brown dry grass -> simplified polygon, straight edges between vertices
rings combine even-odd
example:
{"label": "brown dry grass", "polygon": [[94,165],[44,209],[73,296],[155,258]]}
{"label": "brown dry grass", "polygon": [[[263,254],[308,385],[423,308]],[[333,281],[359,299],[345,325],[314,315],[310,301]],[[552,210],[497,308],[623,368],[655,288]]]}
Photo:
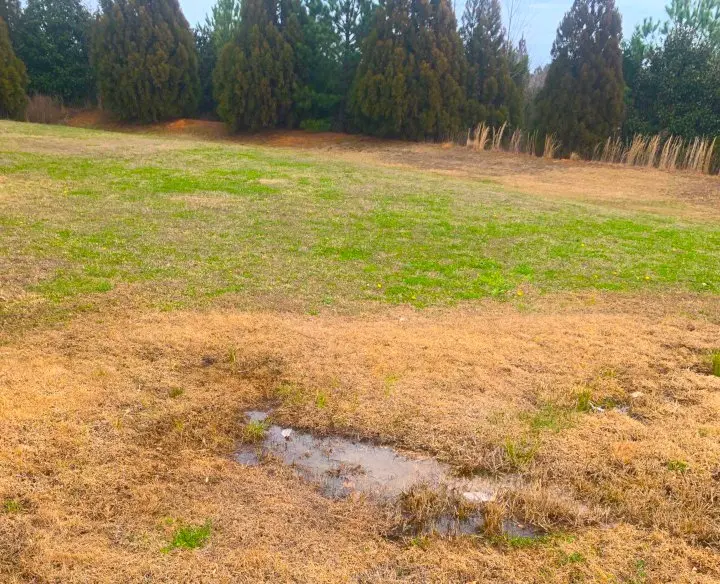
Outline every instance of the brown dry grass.
{"label": "brown dry grass", "polygon": [[[82,316],[60,329],[30,333],[0,351],[0,497],[21,503],[21,512],[0,514],[0,573],[5,581],[78,582],[178,581],[427,582],[565,582],[573,578],[594,581],[712,582],[720,578],[717,473],[720,468],[720,379],[708,375],[705,356],[720,339],[718,300],[659,296],[648,298],[574,297],[547,299],[527,313],[506,306],[418,312],[402,309],[355,317],[229,312]],[[270,403],[277,405],[280,420],[302,427],[369,438],[433,454],[466,470],[521,473],[530,487],[506,494],[507,509],[565,534],[522,549],[489,539],[394,540],[388,514],[363,498],[330,503],[279,464],[245,469],[230,458],[242,431],[242,409]],[[210,519],[214,528],[208,547],[194,551],[161,552],[177,522],[201,524]],[[578,394],[586,390],[597,403],[610,398],[632,405],[631,414],[574,412]],[[533,425],[549,403],[567,421],[556,428]],[[526,460],[508,459],[508,442],[534,444],[534,455]],[[689,464],[685,474],[669,470],[666,464],[677,459]],[[321,409],[314,398],[320,389],[329,397]]]}

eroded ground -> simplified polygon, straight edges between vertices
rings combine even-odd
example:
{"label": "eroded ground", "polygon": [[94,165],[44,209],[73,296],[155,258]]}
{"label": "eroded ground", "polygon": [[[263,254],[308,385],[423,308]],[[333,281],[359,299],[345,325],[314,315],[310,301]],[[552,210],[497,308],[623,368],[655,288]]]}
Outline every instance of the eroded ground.
{"label": "eroded ground", "polygon": [[[426,146],[405,147],[401,162],[344,149],[339,156],[254,144],[250,147],[182,139],[3,124],[0,128],[0,251],[3,341],[0,356],[0,580],[14,582],[717,582],[720,578],[720,377],[713,375],[713,356],[720,348],[719,229],[703,209],[717,209],[717,199],[696,203],[668,185],[677,215],[659,207],[649,214],[592,190],[582,205],[543,193],[531,196],[468,176],[437,175],[436,169],[468,155]],[[433,504],[432,493],[412,492],[398,505],[363,496],[331,498],[276,459],[246,467],[234,458],[248,433],[244,411],[271,408],[274,422],[321,436],[344,436],[433,457],[463,477],[483,477],[506,485],[493,501],[479,505],[489,528],[470,535],[447,537],[402,528]],[[613,168],[603,179],[642,198],[639,172]],[[496,528],[507,517],[541,529],[540,538],[509,537]],[[710,179],[666,175],[697,190],[718,188]],[[196,549],[183,549],[185,529],[204,534]],[[433,169],[412,159],[433,155]]]}

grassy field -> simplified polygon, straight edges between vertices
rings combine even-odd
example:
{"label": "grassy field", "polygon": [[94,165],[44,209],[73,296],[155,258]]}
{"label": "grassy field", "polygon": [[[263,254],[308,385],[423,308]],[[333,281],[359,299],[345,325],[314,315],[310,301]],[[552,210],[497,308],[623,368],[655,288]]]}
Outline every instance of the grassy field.
{"label": "grassy field", "polygon": [[[717,178],[471,152],[463,149],[289,133],[235,140],[211,132],[173,131],[168,125],[124,133],[0,122],[0,529],[0,580],[13,582],[244,581],[363,582],[716,582],[720,577],[720,378],[716,374],[720,347],[720,182]],[[231,458],[243,434],[243,410],[270,406],[279,422],[312,431],[368,439],[436,457],[466,475],[518,478],[518,488],[508,489],[483,511],[538,526],[547,534],[540,539],[506,538],[490,532],[460,537],[393,537],[398,510],[363,497],[331,502],[277,461],[246,469]]]}

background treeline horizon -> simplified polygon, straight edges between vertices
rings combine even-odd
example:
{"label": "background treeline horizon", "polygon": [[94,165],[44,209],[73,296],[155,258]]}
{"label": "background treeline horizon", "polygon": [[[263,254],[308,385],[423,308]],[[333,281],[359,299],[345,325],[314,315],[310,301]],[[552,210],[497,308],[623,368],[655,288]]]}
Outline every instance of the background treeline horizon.
{"label": "background treeline horizon", "polygon": [[[720,136],[720,0],[671,0],[664,23],[647,20],[624,40],[621,16],[613,0],[575,0],[558,27],[549,65],[530,74],[524,38],[512,39],[499,0],[468,0],[458,19],[449,0],[218,0],[204,24],[191,29],[176,0],[102,0],[94,15],[78,0],[0,0],[0,117],[23,118],[29,96],[46,96],[71,107],[97,104],[120,120],[145,123],[190,116],[219,117],[235,131],[282,127],[342,131],[413,140],[448,140],[471,133],[471,140],[492,134],[518,141],[525,135],[526,149],[540,155],[550,142],[557,153],[615,159],[615,146],[640,134],[684,141]],[[648,142],[643,145],[655,157],[662,145]],[[701,154],[711,158],[709,140]]]}

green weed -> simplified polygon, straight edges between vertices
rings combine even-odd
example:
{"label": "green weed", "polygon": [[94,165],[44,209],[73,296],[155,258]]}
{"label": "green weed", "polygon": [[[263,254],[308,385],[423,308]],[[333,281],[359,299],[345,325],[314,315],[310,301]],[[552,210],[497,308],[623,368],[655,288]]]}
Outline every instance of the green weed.
{"label": "green weed", "polygon": [[561,552],[562,555],[560,560],[560,564],[563,565],[581,563],[586,563],[586,559],[584,555],[579,552],[574,552],[570,554],[564,553],[566,552]]}
{"label": "green weed", "polygon": [[589,389],[585,389],[578,393],[577,398],[576,407],[576,411],[583,413],[591,412],[592,398],[592,393]]}
{"label": "green weed", "polygon": [[516,549],[525,549],[538,547],[552,543],[552,538],[550,535],[534,536],[517,536],[506,534],[498,536],[494,536],[488,539],[494,544]]}
{"label": "green weed", "polygon": [[634,568],[635,576],[629,580],[630,584],[646,584],[648,576],[647,571],[647,564],[644,559],[640,559],[635,562]]}

